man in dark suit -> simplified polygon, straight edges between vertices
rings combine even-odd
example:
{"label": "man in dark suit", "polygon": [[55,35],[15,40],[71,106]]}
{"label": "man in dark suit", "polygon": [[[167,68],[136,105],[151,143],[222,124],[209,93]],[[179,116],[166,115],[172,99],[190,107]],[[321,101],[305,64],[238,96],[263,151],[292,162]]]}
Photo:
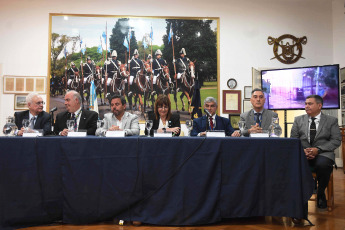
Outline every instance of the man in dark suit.
{"label": "man in dark suit", "polygon": [[17,133],[18,136],[22,136],[24,131],[24,128],[22,123],[24,119],[28,119],[30,123],[29,126],[30,129],[43,129],[43,135],[49,134],[51,131],[51,118],[49,114],[47,112],[43,111],[44,102],[42,98],[42,97],[37,94],[33,93],[30,93],[26,98],[27,105],[29,109],[29,110],[24,111],[20,112],[15,112],[14,117],[15,115],[15,122],[19,130]]}
{"label": "man in dark suit", "polygon": [[330,176],[332,172],[335,158],[334,150],[340,146],[341,142],[341,135],[337,118],[323,114],[321,111],[323,104],[323,99],[318,95],[311,95],[306,98],[305,105],[305,110],[307,114],[296,117],[291,130],[291,137],[300,139],[310,166],[314,169],[317,175],[318,186],[317,195],[317,206],[320,208],[327,208],[327,203],[324,191],[328,184]]}
{"label": "man in dark suit", "polygon": [[[264,109],[265,100],[266,100],[265,96],[262,90],[257,88],[252,91],[252,95],[250,100],[252,105],[253,109],[250,110],[245,112],[240,115],[240,121],[244,121],[245,123],[245,129],[244,129],[242,134],[245,136],[249,136],[251,132],[260,132],[263,130],[268,130],[272,122],[272,118],[278,118],[278,114],[272,111]],[[240,136],[240,134],[237,130],[232,136]]]}
{"label": "man in dark suit", "polygon": [[191,132],[191,136],[205,136],[206,134],[206,130],[224,130],[226,136],[231,136],[231,135],[234,131],[233,127],[231,125],[229,119],[221,117],[217,115],[216,116],[217,106],[217,102],[215,98],[211,97],[207,97],[204,101],[204,109],[208,110],[211,116],[210,118],[205,115],[199,118],[193,120],[193,128]]}
{"label": "man in dark suit", "polygon": [[87,135],[94,135],[97,128],[98,113],[97,112],[85,110],[81,108],[81,102],[82,100],[80,94],[74,90],[68,92],[65,96],[65,106],[67,111],[59,113],[56,118],[54,128],[54,132],[56,135],[67,136],[68,132],[66,121],[70,119],[74,119],[76,123],[76,130],[80,130],[84,129],[87,130]]}

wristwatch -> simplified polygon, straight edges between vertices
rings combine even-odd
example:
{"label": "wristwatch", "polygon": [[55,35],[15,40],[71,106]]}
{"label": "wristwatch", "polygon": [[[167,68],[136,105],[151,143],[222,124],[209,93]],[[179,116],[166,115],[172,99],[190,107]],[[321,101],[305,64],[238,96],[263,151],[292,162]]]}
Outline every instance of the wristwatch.
{"label": "wristwatch", "polygon": [[315,147],[318,149],[318,153],[319,155],[322,151],[319,147]]}

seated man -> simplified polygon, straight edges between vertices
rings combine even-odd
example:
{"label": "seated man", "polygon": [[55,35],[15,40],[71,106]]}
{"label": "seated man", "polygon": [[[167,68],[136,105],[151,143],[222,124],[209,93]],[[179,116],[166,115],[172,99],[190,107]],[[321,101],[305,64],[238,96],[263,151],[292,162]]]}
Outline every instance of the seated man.
{"label": "seated man", "polygon": [[87,130],[87,135],[94,135],[97,128],[98,113],[94,111],[89,111],[81,108],[81,102],[82,100],[80,94],[73,90],[68,92],[65,96],[65,106],[67,111],[59,113],[56,117],[54,128],[54,132],[56,135],[67,136],[68,132],[66,121],[73,118],[76,122],[76,130],[80,130],[84,129]]}
{"label": "seated man", "polygon": [[[272,111],[264,109],[265,100],[266,100],[265,96],[262,90],[257,88],[252,91],[252,95],[250,100],[252,105],[253,109],[250,110],[241,114],[240,117],[240,121],[245,121],[245,128],[243,132],[244,137],[245,136],[249,136],[251,132],[259,132],[263,130],[268,130],[272,122],[272,118],[277,118],[278,114]],[[240,136],[240,135],[239,131],[235,131],[232,136]]]}
{"label": "seated man", "polygon": [[123,97],[119,95],[115,95],[111,97],[110,101],[111,113],[108,113],[104,115],[104,117],[105,123],[103,128],[97,130],[96,135],[98,135],[103,131],[107,131],[124,130],[127,137],[128,136],[135,135],[139,135],[140,129],[139,125],[138,116],[125,111],[126,109],[126,99]]}
{"label": "seated man", "polygon": [[318,186],[317,195],[317,204],[318,208],[327,208],[327,203],[324,191],[328,184],[330,176],[332,172],[335,158],[334,150],[340,146],[342,137],[340,131],[337,118],[323,114],[321,111],[323,104],[323,99],[318,95],[311,95],[306,98],[305,105],[305,110],[307,114],[296,117],[291,130],[291,137],[300,139],[303,148],[309,164],[315,171],[317,175]]}
{"label": "seated man", "polygon": [[193,128],[191,132],[191,136],[205,136],[206,134],[206,130],[224,130],[226,136],[231,136],[231,135],[234,131],[234,130],[230,123],[229,119],[221,117],[217,115],[216,116],[217,106],[217,102],[215,98],[211,97],[207,97],[204,101],[204,109],[208,110],[211,116],[209,118],[205,115],[196,119],[194,119],[193,124]]}
{"label": "seated man", "polygon": [[51,133],[51,118],[49,114],[43,110],[44,101],[43,101],[42,97],[35,93],[30,93],[26,98],[27,107],[30,109],[25,111],[19,112],[15,112],[14,116],[15,118],[15,123],[18,128],[17,134],[18,136],[22,136],[24,131],[24,128],[22,123],[24,119],[28,119],[30,121],[29,128],[32,129],[43,129],[43,135],[45,135]]}

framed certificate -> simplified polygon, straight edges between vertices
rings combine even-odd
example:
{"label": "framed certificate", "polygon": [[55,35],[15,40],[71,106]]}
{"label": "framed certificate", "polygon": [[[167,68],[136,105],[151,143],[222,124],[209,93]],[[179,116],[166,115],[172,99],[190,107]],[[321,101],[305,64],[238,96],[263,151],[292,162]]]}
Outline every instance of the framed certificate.
{"label": "framed certificate", "polygon": [[241,90],[223,90],[223,113],[230,114],[240,114],[241,112],[241,101],[242,103],[241,96]]}

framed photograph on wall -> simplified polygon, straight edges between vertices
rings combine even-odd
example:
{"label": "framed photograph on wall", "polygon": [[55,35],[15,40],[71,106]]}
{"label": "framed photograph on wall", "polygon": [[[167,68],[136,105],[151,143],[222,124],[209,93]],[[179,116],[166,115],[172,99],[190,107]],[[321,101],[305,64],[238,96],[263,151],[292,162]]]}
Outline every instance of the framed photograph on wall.
{"label": "framed photograph on wall", "polygon": [[243,100],[243,112],[246,112],[250,110],[251,108],[252,110],[252,105],[250,101],[251,100]]}
{"label": "framed photograph on wall", "polygon": [[253,89],[257,88],[261,89],[261,71],[256,69],[252,67],[252,87]]}
{"label": "framed photograph on wall", "polygon": [[251,98],[252,86],[244,86],[244,99],[250,99]]}
{"label": "framed photograph on wall", "polygon": [[230,114],[240,114],[241,112],[241,90],[223,90],[223,113]]}
{"label": "framed photograph on wall", "polygon": [[14,110],[26,110],[28,109],[26,101],[26,98],[27,94],[16,94],[14,97]]}
{"label": "framed photograph on wall", "polygon": [[236,130],[239,130],[238,122],[240,121],[240,115],[229,115],[229,119],[232,127]]}
{"label": "framed photograph on wall", "polygon": [[[124,96],[127,102],[127,109],[138,116],[140,121],[145,121],[144,114],[152,110],[152,104],[158,95],[163,93],[171,97],[172,113],[179,112],[181,123],[190,118],[191,106],[189,102],[193,95],[195,84],[194,77],[198,76],[200,86],[200,96],[202,102],[208,95],[219,99],[219,17],[171,17],[137,16],[68,14],[50,13],[50,19],[48,72],[49,70],[51,91],[47,107],[55,107],[64,111],[63,93],[73,87],[83,95],[83,103],[85,110],[90,108],[88,100],[90,93],[89,75],[85,71],[87,67],[87,58],[90,57],[96,71],[100,68],[100,73],[104,79],[120,79],[110,83],[106,80],[102,83],[95,82],[97,88],[104,92],[97,95],[99,116],[102,120],[105,113],[110,112],[108,99],[103,96],[107,95],[120,94]],[[135,65],[133,60],[130,65],[134,52],[138,51],[139,59],[145,64],[152,65],[148,57],[156,58],[156,52],[161,52],[163,58],[168,65],[161,84],[157,85],[156,94],[152,100],[146,96],[152,93],[151,87],[140,87],[152,84],[145,79],[150,73],[141,74],[138,83],[129,88],[121,76],[114,76],[114,71],[103,77],[110,62],[112,54],[116,52],[117,58],[124,70]],[[178,92],[176,86],[173,59],[177,60],[176,69],[179,61],[181,49],[192,63],[186,64],[188,70]],[[77,84],[70,85],[68,80],[73,79],[75,74],[69,70],[73,61],[79,72],[79,77],[81,81]],[[123,74],[127,78],[130,73],[117,71],[116,75]],[[172,81],[174,93],[172,95],[168,77]],[[106,87],[106,82],[113,85]],[[189,42],[192,37],[194,42]]]}
{"label": "framed photograph on wall", "polygon": [[48,77],[42,76],[16,76],[6,75],[2,78],[4,79],[3,90],[4,94],[23,94],[27,93],[34,92],[41,94],[45,94],[46,92],[46,78]]}

